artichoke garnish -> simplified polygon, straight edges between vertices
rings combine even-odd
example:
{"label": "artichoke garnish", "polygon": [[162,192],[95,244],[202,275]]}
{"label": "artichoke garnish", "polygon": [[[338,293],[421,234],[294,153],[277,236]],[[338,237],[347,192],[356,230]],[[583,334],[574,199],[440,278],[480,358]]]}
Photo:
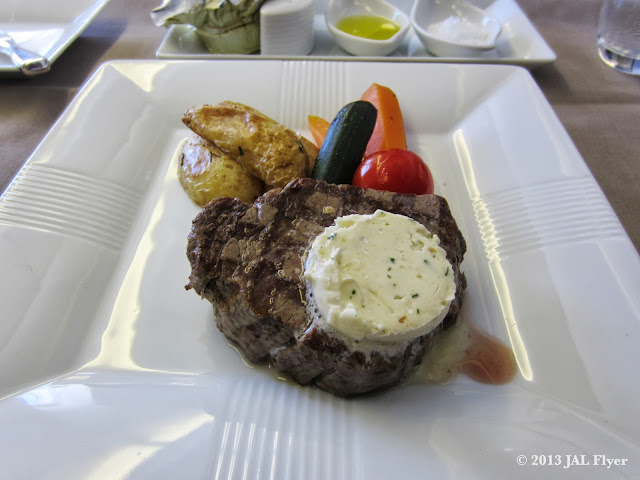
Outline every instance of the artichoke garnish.
{"label": "artichoke garnish", "polygon": [[247,54],[260,50],[260,8],[265,0],[240,0],[236,3],[232,0],[167,0],[161,6],[154,9],[151,14],[152,18],[157,25],[186,24],[192,26],[196,34],[210,52],[214,53],[224,53]]}

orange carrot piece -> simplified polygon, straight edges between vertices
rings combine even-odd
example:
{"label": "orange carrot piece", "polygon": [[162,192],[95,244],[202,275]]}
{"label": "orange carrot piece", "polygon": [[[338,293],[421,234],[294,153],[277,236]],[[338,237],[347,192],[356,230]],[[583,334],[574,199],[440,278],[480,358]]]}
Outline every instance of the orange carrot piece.
{"label": "orange carrot piece", "polygon": [[308,125],[315,142],[318,148],[321,148],[323,142],[329,127],[331,123],[320,117],[312,115],[308,115]]}
{"label": "orange carrot piece", "polygon": [[399,149],[407,149],[406,137],[402,115],[398,100],[395,94],[390,88],[373,83],[363,94],[361,99],[368,101],[374,105],[378,111],[376,123],[371,137],[365,152],[365,156],[375,152],[394,148]]}

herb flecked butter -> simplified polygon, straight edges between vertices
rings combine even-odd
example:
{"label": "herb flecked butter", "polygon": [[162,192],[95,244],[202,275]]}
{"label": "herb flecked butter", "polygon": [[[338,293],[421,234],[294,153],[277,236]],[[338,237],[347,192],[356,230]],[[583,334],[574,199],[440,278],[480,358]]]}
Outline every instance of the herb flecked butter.
{"label": "herb flecked butter", "polygon": [[311,292],[309,299],[318,321],[341,334],[354,340],[397,341],[424,335],[441,323],[448,311],[456,291],[453,271],[437,236],[433,235],[421,224],[405,216],[378,210],[370,215],[350,215],[337,218],[335,224],[326,228],[313,242],[306,259],[304,277]]}

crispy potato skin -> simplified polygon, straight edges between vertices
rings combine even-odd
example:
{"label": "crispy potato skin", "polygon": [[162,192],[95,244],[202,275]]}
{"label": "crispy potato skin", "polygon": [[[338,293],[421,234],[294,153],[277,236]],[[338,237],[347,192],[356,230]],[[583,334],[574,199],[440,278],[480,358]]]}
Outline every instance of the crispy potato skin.
{"label": "crispy potato skin", "polygon": [[283,187],[293,179],[301,177],[307,177],[311,174],[318,152],[315,144],[253,108],[239,103],[225,101],[215,105],[204,105],[191,108],[183,116],[182,120],[189,128],[213,144],[229,156],[241,163],[254,175],[264,182],[268,188]]}
{"label": "crispy potato skin", "polygon": [[192,200],[199,206],[204,206],[214,198],[223,197],[235,197],[247,203],[251,203],[264,192],[264,184],[249,172],[244,166],[228,156],[214,145],[196,134],[192,134],[185,142],[183,146],[178,167],[178,173],[179,179],[184,189]]}

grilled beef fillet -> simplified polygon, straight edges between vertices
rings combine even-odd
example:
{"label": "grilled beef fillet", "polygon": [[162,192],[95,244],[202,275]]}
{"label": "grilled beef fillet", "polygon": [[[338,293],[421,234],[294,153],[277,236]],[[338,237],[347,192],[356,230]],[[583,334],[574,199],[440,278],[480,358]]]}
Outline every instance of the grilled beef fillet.
{"label": "grilled beef fillet", "polygon": [[[251,361],[258,363],[267,362],[302,385],[314,385],[340,396],[350,396],[388,387],[400,381],[419,363],[433,336],[454,323],[459,311],[466,280],[459,267],[466,249],[465,241],[444,198],[434,195],[397,194],[345,185],[334,185],[305,178],[295,180],[282,189],[270,190],[250,205],[232,198],[219,198],[208,204],[194,220],[188,239],[187,254],[192,270],[187,288],[191,288],[212,303],[217,326],[226,337],[238,346]],[[305,305],[304,256],[314,239],[338,217],[351,214],[371,214],[378,209],[404,215],[417,221],[438,237],[455,274],[456,296],[444,321],[429,334],[407,341],[364,348],[321,329],[312,319]]]}

